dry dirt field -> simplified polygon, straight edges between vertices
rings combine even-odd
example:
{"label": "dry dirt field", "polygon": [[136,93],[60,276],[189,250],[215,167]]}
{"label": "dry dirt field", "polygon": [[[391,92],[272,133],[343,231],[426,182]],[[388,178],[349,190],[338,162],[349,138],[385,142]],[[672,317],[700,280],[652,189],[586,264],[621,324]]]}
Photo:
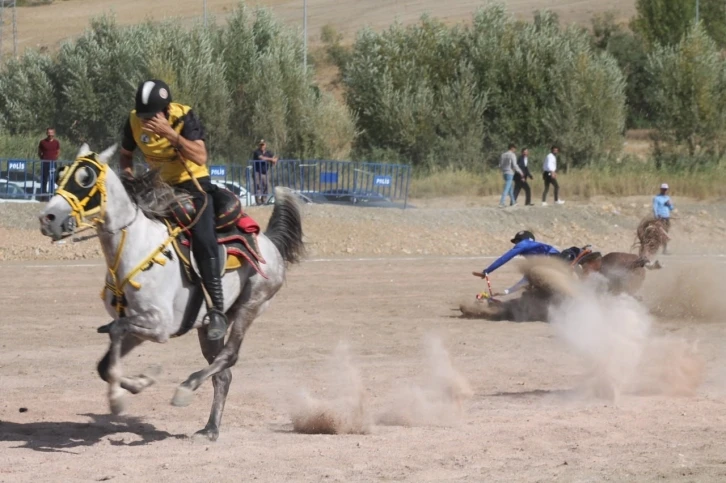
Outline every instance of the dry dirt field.
{"label": "dry dirt field", "polygon": [[[55,47],[64,39],[77,35],[87,27],[90,18],[114,11],[120,24],[134,24],[146,19],[159,20],[171,17],[178,17],[191,22],[202,17],[203,5],[202,0],[156,0],[152,2],[145,0],[55,0],[52,5],[18,8],[18,43],[21,50],[27,47]],[[350,40],[358,29],[367,26],[378,29],[385,28],[396,20],[406,23],[416,22],[425,12],[449,22],[468,20],[476,9],[486,3],[479,0],[455,0],[447,2],[432,0],[308,0],[308,17],[309,39],[312,43],[318,40],[321,27],[327,24],[333,25]],[[535,10],[549,9],[559,14],[563,22],[576,22],[588,24],[593,14],[613,9],[622,19],[629,19],[634,13],[635,0],[613,0],[609,2],[599,2],[595,0],[504,0],[507,9],[519,18],[529,19]],[[249,0],[248,5],[270,7],[279,18],[290,25],[302,28],[302,0]],[[238,2],[234,0],[207,0],[208,12],[223,21],[224,17]],[[3,48],[5,52],[12,52],[12,34],[7,29]]]}
{"label": "dry dirt field", "polygon": [[[723,204],[680,203],[683,218],[698,235],[679,228],[680,240],[662,272],[650,272],[642,303],[612,299],[570,310],[553,324],[496,322],[459,319],[455,307],[484,288],[469,272],[486,266],[501,245],[482,243],[477,254],[464,250],[454,257],[449,243],[410,240],[412,250],[428,247],[425,254],[397,252],[397,246],[422,233],[437,218],[439,231],[462,231],[468,219],[475,235],[503,224],[499,239],[519,221],[563,235],[552,227],[553,219],[566,220],[602,237],[609,228],[614,241],[619,232],[596,203],[518,211],[460,206],[433,200],[412,211],[307,207],[304,224],[312,250],[308,260],[290,270],[288,281],[267,312],[251,328],[236,367],[219,440],[213,444],[194,442],[188,437],[205,424],[211,400],[211,384],[204,385],[186,409],[169,405],[176,385],[204,364],[193,334],[162,345],[146,344],[125,359],[125,372],[136,373],[157,364],[162,368],[157,385],[130,399],[126,416],[109,417],[103,382],[95,375],[95,365],[106,349],[108,339],[94,330],[108,321],[98,296],[105,268],[100,261],[73,248],[57,248],[74,260],[54,261],[55,252],[19,252],[0,266],[0,481],[423,481],[726,481],[726,363],[723,289],[724,281]],[[294,433],[292,419],[305,414],[313,404],[330,404],[340,415],[342,426],[367,434],[309,435]],[[35,245],[31,208],[0,204],[0,250],[16,238]],[[616,402],[595,392],[603,368],[622,383],[623,394]],[[496,290],[514,282],[518,273],[509,265],[493,276]],[[374,244],[364,226],[376,227],[382,243]],[[719,240],[706,249],[696,245],[697,238]],[[263,223],[269,214],[263,207],[254,214]],[[393,243],[377,256],[367,250]],[[696,225],[695,219],[710,219],[709,227]],[[638,218],[620,215],[625,225]],[[340,230],[348,230],[348,238],[336,237]],[[321,243],[327,233],[334,244]]]}

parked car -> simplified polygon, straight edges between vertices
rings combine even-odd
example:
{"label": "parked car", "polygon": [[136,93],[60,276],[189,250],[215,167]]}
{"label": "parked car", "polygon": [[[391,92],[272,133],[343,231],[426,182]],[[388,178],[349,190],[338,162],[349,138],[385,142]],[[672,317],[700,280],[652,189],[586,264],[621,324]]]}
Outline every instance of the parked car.
{"label": "parked car", "polygon": [[237,182],[233,181],[217,180],[212,180],[211,182],[219,187],[224,188],[230,191],[234,194],[241,200],[242,206],[251,206],[256,205],[255,197],[251,194],[248,195],[248,190]]}
{"label": "parked car", "polygon": [[14,184],[22,189],[26,193],[32,195],[33,193],[37,194],[41,194],[41,181],[40,177],[32,175],[23,171],[0,171],[0,179],[2,179],[6,182]]}
{"label": "parked car", "polygon": [[24,191],[20,186],[5,179],[0,179],[0,199],[11,200],[26,199],[27,194]]}

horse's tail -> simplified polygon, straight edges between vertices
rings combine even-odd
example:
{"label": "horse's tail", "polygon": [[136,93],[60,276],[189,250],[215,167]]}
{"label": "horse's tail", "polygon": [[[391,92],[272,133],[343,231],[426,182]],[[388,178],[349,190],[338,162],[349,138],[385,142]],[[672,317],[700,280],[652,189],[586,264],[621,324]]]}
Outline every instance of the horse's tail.
{"label": "horse's tail", "polygon": [[265,234],[272,242],[276,246],[286,263],[292,264],[299,262],[305,252],[300,212],[297,201],[289,190],[277,187],[275,190],[275,202],[273,212],[268,224]]}

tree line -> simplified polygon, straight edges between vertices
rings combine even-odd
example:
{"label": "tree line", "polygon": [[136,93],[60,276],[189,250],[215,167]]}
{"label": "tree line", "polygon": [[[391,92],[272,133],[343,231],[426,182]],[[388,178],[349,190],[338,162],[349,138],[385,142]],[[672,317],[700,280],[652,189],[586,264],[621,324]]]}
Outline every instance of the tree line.
{"label": "tree line", "polygon": [[[322,91],[314,81],[314,64],[304,71],[300,33],[281,24],[267,10],[249,9],[242,2],[229,16],[225,25],[184,27],[179,20],[120,27],[111,16],[94,19],[84,34],[63,44],[57,53],[28,50],[20,58],[7,60],[0,71],[0,136],[29,140],[50,125],[71,142],[86,141],[99,149],[119,140],[124,119],[132,107],[135,88],[143,78],[162,78],[170,84],[175,99],[194,106],[205,124],[212,156],[223,161],[245,160],[257,139],[265,137],[285,158],[325,158],[407,162],[422,170],[455,168],[477,170],[490,165],[509,142],[541,150],[554,143],[561,147],[565,164],[576,167],[618,161],[626,128],[652,128],[656,165],[688,169],[722,162],[726,129],[726,62],[721,52],[726,42],[726,3],[701,0],[700,23],[695,23],[695,0],[637,0],[637,16],[627,24],[617,23],[613,14],[596,17],[591,28],[563,26],[552,12],[537,12],[531,22],[515,21],[500,4],[477,10],[470,24],[450,26],[428,16],[412,27],[395,24],[383,31],[362,30],[348,47],[331,27],[322,30],[327,57],[339,67],[344,102]],[[20,143],[0,142],[0,146],[15,146]]]}

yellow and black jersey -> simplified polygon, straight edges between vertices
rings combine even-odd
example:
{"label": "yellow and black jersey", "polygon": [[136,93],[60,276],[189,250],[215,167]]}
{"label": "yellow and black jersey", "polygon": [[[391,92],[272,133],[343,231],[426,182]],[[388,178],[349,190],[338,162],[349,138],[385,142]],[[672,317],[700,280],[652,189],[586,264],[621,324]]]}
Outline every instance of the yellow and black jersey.
{"label": "yellow and black jersey", "polygon": [[[135,148],[139,147],[151,169],[159,169],[161,178],[172,186],[192,179],[180,161],[181,159],[171,142],[167,139],[143,130],[141,120],[132,110],[124,128],[122,147],[127,150],[133,152]],[[173,129],[186,139],[191,141],[204,140],[205,136],[204,129],[199,119],[190,107],[176,103],[170,103],[168,111],[168,120]],[[210,176],[207,167],[188,160],[183,160],[187,167],[196,178]]]}

